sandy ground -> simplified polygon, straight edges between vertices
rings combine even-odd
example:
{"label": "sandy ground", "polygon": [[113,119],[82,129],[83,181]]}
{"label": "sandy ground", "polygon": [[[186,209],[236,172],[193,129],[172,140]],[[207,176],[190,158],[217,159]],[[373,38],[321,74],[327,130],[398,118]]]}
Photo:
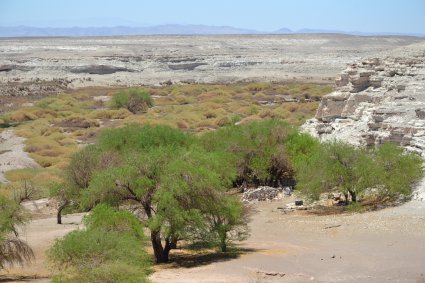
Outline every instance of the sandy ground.
{"label": "sandy ground", "polygon": [[[23,278],[32,282],[51,282],[48,278],[51,274],[46,259],[46,252],[56,239],[63,236],[69,232],[80,227],[81,224],[82,214],[64,215],[62,225],[57,225],[55,218],[36,219],[30,222],[21,232],[21,238],[27,241],[33,249],[36,256],[36,260],[30,264],[20,267],[20,266],[9,268],[6,272],[4,271],[0,272],[0,282],[3,282],[1,277],[16,278]],[[9,281],[13,282],[15,281],[11,280]]]}
{"label": "sandy ground", "polygon": [[153,274],[150,278],[155,282],[305,282],[425,282],[425,202],[413,201],[399,207],[361,214],[322,216],[284,214],[277,208],[282,206],[282,202],[259,203],[255,206],[257,211],[250,224],[252,232],[251,237],[240,246],[252,250],[242,255],[238,258],[191,268],[165,268]]}
{"label": "sandy ground", "polygon": [[24,150],[24,138],[16,136],[13,130],[5,130],[0,133],[0,183],[8,182],[4,176],[4,172],[15,169],[35,167],[35,168],[40,166],[32,159],[28,155]]}
{"label": "sandy ground", "polygon": [[[201,261],[190,267],[177,267],[173,264],[157,267],[155,273],[151,275],[151,280],[158,283],[165,282],[296,282],[425,282],[425,201],[414,200],[399,207],[385,209],[380,211],[357,214],[322,216],[304,215],[296,213],[285,214],[278,208],[294,198],[281,201],[254,203],[255,212],[249,225],[251,229],[251,236],[239,246],[245,250],[238,258]],[[38,259],[29,266],[12,268],[7,272],[0,273],[0,279],[5,276],[10,277],[22,276],[27,279],[40,278],[30,282],[49,282],[50,271],[47,266],[45,252],[51,246],[55,239],[80,226],[81,214],[64,216],[64,225],[55,225],[55,218],[33,220],[24,230],[22,236],[33,247]]]}

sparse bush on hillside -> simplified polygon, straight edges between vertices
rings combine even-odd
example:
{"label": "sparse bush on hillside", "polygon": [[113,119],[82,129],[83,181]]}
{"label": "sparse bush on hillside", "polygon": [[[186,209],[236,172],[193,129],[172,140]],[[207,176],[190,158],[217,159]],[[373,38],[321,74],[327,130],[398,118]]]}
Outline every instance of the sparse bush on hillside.
{"label": "sparse bush on hillside", "polygon": [[130,89],[121,91],[112,96],[111,103],[111,107],[116,109],[123,108],[127,109],[131,112],[136,114],[137,113],[146,112],[149,108],[153,106],[153,101],[151,95],[147,91],[140,89]]}

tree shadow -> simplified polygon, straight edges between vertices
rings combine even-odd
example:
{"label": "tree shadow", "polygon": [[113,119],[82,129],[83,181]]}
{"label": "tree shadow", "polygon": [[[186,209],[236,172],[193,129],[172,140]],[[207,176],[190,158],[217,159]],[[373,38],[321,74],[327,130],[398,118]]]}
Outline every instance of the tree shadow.
{"label": "tree shadow", "polygon": [[46,279],[50,277],[43,277],[32,275],[24,276],[26,275],[19,276],[21,275],[12,276],[14,275],[8,276],[10,275],[0,275],[0,282],[29,282],[38,279]]}
{"label": "tree shadow", "polygon": [[169,265],[168,263],[166,268],[190,268],[202,266],[214,263],[227,261],[239,258],[240,256],[258,251],[257,249],[245,248],[233,248],[226,252],[222,252],[211,250],[198,251],[190,253],[186,250],[178,250],[172,254]]}

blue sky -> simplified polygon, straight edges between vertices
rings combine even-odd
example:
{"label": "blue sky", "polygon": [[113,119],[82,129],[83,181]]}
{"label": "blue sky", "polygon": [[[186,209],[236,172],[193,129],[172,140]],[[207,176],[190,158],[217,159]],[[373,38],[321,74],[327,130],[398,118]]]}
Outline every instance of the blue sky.
{"label": "blue sky", "polygon": [[325,29],[351,31],[375,32],[414,33],[425,34],[425,0],[274,0],[148,0],[121,0],[117,1],[109,0],[0,0],[0,26],[28,25],[61,27],[70,26],[104,26],[127,25],[139,26],[143,25],[180,24],[228,25],[236,27],[266,31],[272,31],[285,27],[295,30],[303,28]]}

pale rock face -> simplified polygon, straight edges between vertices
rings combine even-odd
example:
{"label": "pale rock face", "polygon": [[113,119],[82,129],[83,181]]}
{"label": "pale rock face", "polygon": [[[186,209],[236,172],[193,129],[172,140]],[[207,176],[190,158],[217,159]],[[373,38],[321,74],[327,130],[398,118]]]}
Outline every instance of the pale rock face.
{"label": "pale rock face", "polygon": [[417,152],[425,157],[425,45],[418,45],[415,49],[407,50],[401,50],[397,53],[389,54],[382,58],[374,58],[360,61],[349,66],[336,80],[336,90],[323,98],[314,118],[306,122],[303,126],[303,130],[323,140],[339,139],[355,145],[375,145],[389,141],[398,143],[409,151]]}

